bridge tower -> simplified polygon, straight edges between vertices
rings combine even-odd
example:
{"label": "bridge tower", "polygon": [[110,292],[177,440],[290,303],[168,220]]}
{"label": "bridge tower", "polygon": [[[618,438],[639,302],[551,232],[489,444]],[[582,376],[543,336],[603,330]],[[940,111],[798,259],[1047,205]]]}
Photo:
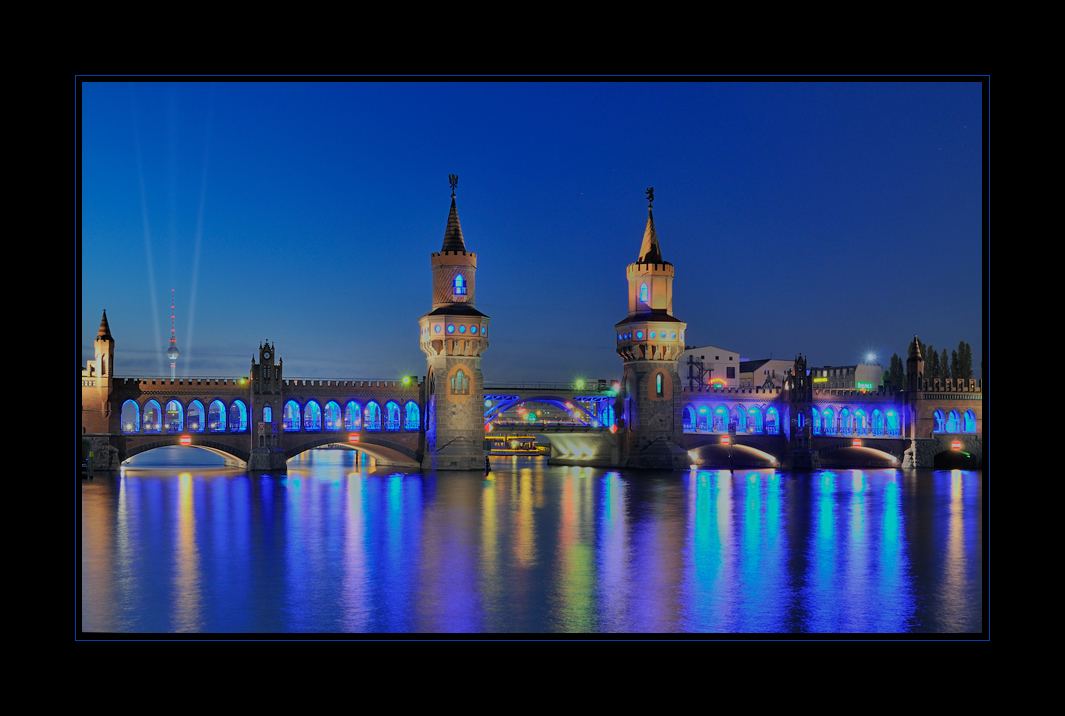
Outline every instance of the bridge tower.
{"label": "bridge tower", "polygon": [[447,470],[483,470],[485,461],[484,436],[483,378],[481,368],[481,353],[488,348],[487,331],[489,317],[475,309],[475,278],[477,255],[466,250],[455,201],[456,175],[450,175],[452,200],[441,251],[432,253],[430,259],[432,274],[432,310],[419,319],[420,345],[427,358],[425,424],[426,446],[422,465],[424,469]]}
{"label": "bridge tower", "polygon": [[87,362],[86,368],[82,370],[82,422],[83,432],[106,434],[118,425],[118,412],[112,417],[111,395],[113,388],[115,342],[112,336],[104,309],[98,333],[94,341],[94,359]]}
{"label": "bridge tower", "polygon": [[681,446],[683,438],[681,383],[677,368],[679,355],[683,352],[685,323],[673,316],[672,289],[674,266],[662,258],[652,214],[653,187],[647,193],[649,203],[647,221],[638,259],[627,267],[629,317],[616,324],[617,352],[624,360],[624,375],[622,385],[624,429],[620,437],[620,466],[649,469],[687,469],[691,460]]}
{"label": "bridge tower", "polygon": [[252,358],[249,380],[249,422],[251,426],[251,446],[248,470],[282,472],[288,469],[280,441],[282,432],[279,428],[284,408],[282,375],[283,363],[276,355],[275,346],[267,340],[259,345],[259,364]]}

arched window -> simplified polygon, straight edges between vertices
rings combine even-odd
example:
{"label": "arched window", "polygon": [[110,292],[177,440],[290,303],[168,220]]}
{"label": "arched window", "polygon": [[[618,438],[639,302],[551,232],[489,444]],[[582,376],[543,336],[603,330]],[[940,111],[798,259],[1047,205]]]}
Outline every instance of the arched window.
{"label": "arched window", "polygon": [[157,401],[153,399],[144,405],[144,415],[143,432],[148,433],[157,433],[161,432],[162,419],[161,414],[162,412]]}
{"label": "arched window", "polygon": [[121,427],[123,433],[137,433],[140,429],[140,409],[136,402],[132,400],[127,400],[123,403],[120,415]]}
{"label": "arched window", "polygon": [[736,431],[739,433],[745,433],[748,429],[748,417],[746,409],[740,405],[736,405],[733,412],[733,417],[736,424]]}
{"label": "arched window", "polygon": [[204,432],[206,424],[206,413],[203,404],[198,400],[194,400],[188,405],[187,414],[187,428],[189,432],[198,433]]}
{"label": "arched window", "polygon": [[461,274],[457,274],[453,283],[453,293],[457,296],[466,295],[467,292],[466,287],[466,283],[463,276]]}
{"label": "arched window", "polygon": [[846,435],[853,433],[851,415],[849,409],[845,407],[846,408],[841,409],[839,416],[840,422],[840,434]]}
{"label": "arched window", "polygon": [[304,406],[304,430],[310,432],[316,432],[321,431],[322,425],[322,413],[319,405],[316,401],[312,400]]}
{"label": "arched window", "polygon": [[344,424],[345,430],[356,431],[361,430],[362,426],[362,414],[361,407],[356,401],[350,401],[345,405]]}
{"label": "arched window", "polygon": [[960,432],[960,422],[958,413],[956,410],[952,410],[947,416],[946,431],[948,433],[956,433]]}
{"label": "arched window", "polygon": [[382,426],[382,415],[380,406],[375,401],[369,401],[365,407],[364,422],[365,429],[369,431],[380,431]]}
{"label": "arched window", "polygon": [[944,432],[946,428],[946,419],[943,411],[938,409],[933,413],[934,423],[933,432],[939,433],[940,432]]}
{"label": "arched window", "polygon": [[640,295],[639,300],[645,304],[649,302],[649,288],[647,283],[642,283],[640,287]]}
{"label": "arched window", "polygon": [[299,431],[301,426],[300,413],[300,406],[295,400],[290,400],[285,403],[283,411],[283,427],[286,432],[292,432]]}
{"label": "arched window", "polygon": [[226,432],[226,412],[224,404],[219,400],[215,399],[209,406],[208,411],[208,431],[214,433]]}
{"label": "arched window", "polygon": [[974,411],[970,410],[965,412],[963,419],[963,432],[970,433],[977,433],[977,426],[976,417]]}
{"label": "arched window", "polygon": [[451,379],[451,392],[454,394],[469,394],[469,379],[467,375],[466,377],[464,373],[460,368]]}
{"label": "arched window", "polygon": [[417,431],[420,427],[420,411],[417,403],[413,401],[408,401],[405,406],[405,411],[404,430],[409,431]]}
{"label": "arched window", "polygon": [[717,432],[726,432],[728,428],[728,420],[729,414],[727,409],[723,406],[718,406],[714,411],[713,429]]}
{"label": "arched window", "polygon": [[656,375],[656,393],[657,397],[663,397],[663,376],[661,372]]}
{"label": "arched window", "polygon": [[386,431],[399,431],[401,427],[401,413],[399,405],[394,401],[388,401],[385,406],[385,424],[384,426]]}
{"label": "arched window", "polygon": [[328,431],[340,431],[342,428],[342,423],[341,410],[339,404],[335,401],[329,401],[325,406],[323,415],[324,429]]}
{"label": "arched window", "polygon": [[889,409],[886,414],[886,432],[888,436],[901,436],[901,429],[898,412]]}
{"label": "arched window", "polygon": [[812,411],[812,434],[819,435],[822,433],[822,418],[821,413],[815,406]]}
{"label": "arched window", "polygon": [[248,427],[248,411],[246,406],[243,401],[236,399],[231,405],[229,411],[229,428],[230,432],[235,432],[242,433],[247,431]]}
{"label": "arched window", "polygon": [[697,413],[697,432],[705,431],[709,432],[711,429],[711,412],[708,406],[703,405],[698,408]]}
{"label": "arched window", "polygon": [[696,427],[696,415],[694,407],[689,405],[684,407],[683,414],[683,430],[686,432],[693,432]]}
{"label": "arched window", "polygon": [[756,406],[752,406],[749,411],[748,420],[749,432],[759,434],[764,431],[762,411],[760,407]]}
{"label": "arched window", "polygon": [[779,413],[775,407],[771,407],[767,409],[765,420],[765,432],[768,434],[779,434]]}
{"label": "arched window", "polygon": [[835,414],[832,408],[825,408],[822,413],[823,422],[822,429],[824,435],[834,435],[837,431],[836,429]]}
{"label": "arched window", "polygon": [[272,423],[272,407],[268,405],[263,408],[263,423]]}
{"label": "arched window", "polygon": [[184,424],[183,417],[183,408],[180,402],[175,400],[171,400],[166,403],[164,412],[165,418],[166,433],[178,433],[182,432]]}
{"label": "arched window", "polygon": [[864,411],[860,409],[856,409],[853,415],[853,419],[855,434],[860,435],[865,435],[869,434],[867,417]]}
{"label": "arched window", "polygon": [[872,414],[872,434],[875,436],[881,436],[885,434],[885,426],[884,415],[879,409],[875,409]]}

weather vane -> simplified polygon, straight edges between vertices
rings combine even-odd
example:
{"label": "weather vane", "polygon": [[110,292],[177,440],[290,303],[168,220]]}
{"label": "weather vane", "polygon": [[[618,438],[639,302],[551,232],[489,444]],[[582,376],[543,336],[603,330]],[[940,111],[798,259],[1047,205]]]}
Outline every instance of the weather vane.
{"label": "weather vane", "polygon": [[648,187],[645,192],[647,196],[649,204],[649,209],[652,206],[654,198],[654,187]]}
{"label": "weather vane", "polygon": [[455,196],[455,190],[457,186],[458,180],[458,175],[454,174],[449,174],[449,179],[450,185],[452,192],[452,198],[456,197]]}

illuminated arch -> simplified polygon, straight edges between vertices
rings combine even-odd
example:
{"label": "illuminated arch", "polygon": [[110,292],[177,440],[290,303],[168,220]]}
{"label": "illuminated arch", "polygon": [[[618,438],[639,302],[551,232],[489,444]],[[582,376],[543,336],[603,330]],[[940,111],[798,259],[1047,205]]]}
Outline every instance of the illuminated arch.
{"label": "illuminated arch", "polygon": [[858,435],[865,435],[869,434],[869,430],[868,419],[865,411],[859,408],[854,411],[853,416],[854,432]]}
{"label": "illuminated arch", "polygon": [[247,432],[248,426],[248,409],[244,402],[236,398],[230,406],[229,411],[229,431],[237,433]]}
{"label": "illuminated arch", "polygon": [[226,431],[226,409],[221,400],[217,399],[210,403],[208,410],[207,424],[209,433],[221,433]]}
{"label": "illuminated arch", "polygon": [[749,411],[749,432],[759,434],[764,432],[764,422],[762,409],[758,406],[752,406]]}
{"label": "illuminated arch", "polygon": [[183,415],[184,411],[183,407],[179,401],[172,399],[165,404],[163,411],[164,419],[164,430],[168,433],[178,433],[182,432],[184,425]]}
{"label": "illuminated arch", "polygon": [[748,432],[748,416],[745,407],[737,404],[734,408],[733,413],[733,417],[736,423],[736,431],[739,433],[744,433]]}
{"label": "illuminated arch", "polygon": [[339,403],[335,401],[328,401],[323,410],[323,429],[327,431],[341,431],[343,426],[342,417],[342,412]]}
{"label": "illuminated arch", "polygon": [[901,426],[898,412],[890,408],[886,413],[886,431],[888,436],[901,436]]}
{"label": "illuminated arch", "polygon": [[404,409],[405,416],[404,423],[404,430],[409,431],[418,431],[420,428],[420,409],[416,402],[410,401],[405,404]]}
{"label": "illuminated arch", "polygon": [[283,427],[286,432],[297,432],[301,429],[300,406],[295,400],[290,400],[285,403],[283,410]]}
{"label": "illuminated arch", "polygon": [[946,424],[946,433],[956,433],[960,432],[960,419],[957,410],[951,410],[947,417]]}
{"label": "illuminated arch", "polygon": [[822,429],[824,435],[836,435],[836,423],[834,410],[830,407],[826,407],[822,412]]}
{"label": "illuminated arch", "polygon": [[977,433],[977,423],[974,411],[968,409],[963,416],[963,432],[968,433]]}
{"label": "illuminated arch", "polygon": [[196,433],[203,433],[206,428],[206,412],[201,401],[195,399],[188,405],[187,414],[187,428],[189,432]]}
{"label": "illuminated arch", "polygon": [[881,436],[885,435],[885,422],[883,413],[878,408],[873,410],[871,422],[871,431],[873,436]]}
{"label": "illuminated arch", "polygon": [[314,400],[309,400],[304,407],[304,430],[307,432],[320,432],[322,428],[322,413],[320,405]]}
{"label": "illuminated arch", "polygon": [[344,430],[355,431],[361,430],[362,424],[362,410],[360,404],[355,401],[350,401],[345,405],[344,418]]}
{"label": "illuminated arch", "polygon": [[158,402],[152,398],[144,405],[143,416],[143,433],[160,433],[162,422],[162,412]]}
{"label": "illuminated arch", "polygon": [[370,431],[380,431],[382,428],[382,412],[379,404],[374,401],[369,401],[366,405],[364,413],[364,429]]}
{"label": "illuminated arch", "polygon": [[649,303],[649,288],[647,283],[641,283],[639,291],[639,300],[645,304]]}
{"label": "illuminated arch", "polygon": [[817,435],[822,434],[822,426],[823,422],[820,410],[815,407],[812,410],[812,434]]}
{"label": "illuminated arch", "polygon": [[272,423],[272,406],[267,405],[263,407],[262,416],[263,422],[268,423]]}
{"label": "illuminated arch", "polygon": [[716,432],[725,432],[728,430],[729,412],[725,406],[719,405],[714,409],[713,416],[713,430]]}
{"label": "illuminated arch", "polygon": [[852,434],[853,428],[852,416],[848,407],[844,407],[840,410],[839,417],[839,434],[846,435]]}
{"label": "illuminated arch", "polygon": [[766,410],[765,421],[765,434],[779,434],[780,426],[780,419],[778,410],[774,407],[770,407]]}
{"label": "illuminated arch", "polygon": [[696,428],[696,415],[694,407],[691,405],[686,405],[683,410],[683,430],[686,432],[693,432]]}
{"label": "illuminated arch", "polygon": [[697,409],[697,432],[708,432],[711,430],[712,420],[712,414],[708,405],[700,405]]}
{"label": "illuminated arch", "polygon": [[384,429],[387,431],[400,431],[402,423],[400,407],[396,401],[388,401],[385,406],[384,411]]}
{"label": "illuminated arch", "polygon": [[122,405],[120,416],[121,429],[123,433],[138,433],[140,430],[140,409],[137,403],[132,400],[126,400]]}

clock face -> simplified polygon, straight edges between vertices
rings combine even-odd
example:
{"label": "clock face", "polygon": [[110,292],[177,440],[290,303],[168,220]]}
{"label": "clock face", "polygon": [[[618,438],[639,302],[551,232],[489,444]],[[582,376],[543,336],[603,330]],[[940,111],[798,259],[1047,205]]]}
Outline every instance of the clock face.
{"label": "clock face", "polygon": [[263,353],[263,357],[265,360],[269,360],[271,356],[270,352],[268,351],[267,351]]}

